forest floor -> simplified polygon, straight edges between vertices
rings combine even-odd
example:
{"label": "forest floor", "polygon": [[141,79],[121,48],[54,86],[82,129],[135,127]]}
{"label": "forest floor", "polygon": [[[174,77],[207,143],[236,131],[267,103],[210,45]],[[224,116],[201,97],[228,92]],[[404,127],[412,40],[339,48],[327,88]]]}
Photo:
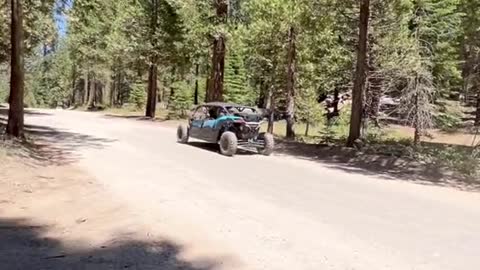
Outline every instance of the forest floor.
{"label": "forest floor", "polygon": [[[480,188],[470,181],[428,177],[436,168],[419,167],[417,171],[405,171],[412,166],[396,159],[396,170],[380,172],[359,166],[355,161],[369,162],[366,157],[352,152],[349,160],[341,159],[347,154],[331,152],[322,146],[291,142],[280,143],[277,154],[269,158],[242,152],[234,158],[227,158],[218,154],[215,147],[197,142],[185,145],[175,143],[175,130],[170,122],[142,121],[97,113],[56,110],[28,110],[26,120],[29,140],[35,144],[7,146],[0,158],[0,262],[5,269],[127,269],[224,270],[287,269],[384,269],[399,270],[476,269],[480,267],[476,252],[480,240],[477,225],[480,221]],[[317,152],[304,156],[304,146]],[[392,161],[379,158],[379,163]]]}

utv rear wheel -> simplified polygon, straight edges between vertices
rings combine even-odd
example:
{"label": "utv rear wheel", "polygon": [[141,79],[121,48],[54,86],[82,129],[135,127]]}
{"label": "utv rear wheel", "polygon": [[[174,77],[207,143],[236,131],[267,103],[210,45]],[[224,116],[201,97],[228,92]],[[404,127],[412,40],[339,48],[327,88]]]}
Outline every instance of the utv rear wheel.
{"label": "utv rear wheel", "polygon": [[188,143],[189,137],[189,132],[188,127],[184,124],[182,124],[178,126],[177,131],[177,141],[184,144]]}
{"label": "utv rear wheel", "polygon": [[266,156],[270,156],[273,152],[275,143],[274,142],[274,138],[272,134],[268,133],[263,133],[259,135],[259,139],[262,140],[263,140],[264,147],[263,148],[259,148],[258,151],[261,154]]}
{"label": "utv rear wheel", "polygon": [[236,154],[238,146],[238,140],[235,133],[231,132],[224,132],[221,137],[219,142],[219,146],[221,154],[227,156],[233,156]]}

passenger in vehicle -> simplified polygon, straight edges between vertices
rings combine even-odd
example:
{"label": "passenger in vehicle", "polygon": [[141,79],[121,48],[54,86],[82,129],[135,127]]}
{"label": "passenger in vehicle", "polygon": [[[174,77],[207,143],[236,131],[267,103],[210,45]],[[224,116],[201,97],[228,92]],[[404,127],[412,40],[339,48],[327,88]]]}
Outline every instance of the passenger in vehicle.
{"label": "passenger in vehicle", "polygon": [[209,111],[209,118],[212,119],[217,119],[217,108],[211,108]]}

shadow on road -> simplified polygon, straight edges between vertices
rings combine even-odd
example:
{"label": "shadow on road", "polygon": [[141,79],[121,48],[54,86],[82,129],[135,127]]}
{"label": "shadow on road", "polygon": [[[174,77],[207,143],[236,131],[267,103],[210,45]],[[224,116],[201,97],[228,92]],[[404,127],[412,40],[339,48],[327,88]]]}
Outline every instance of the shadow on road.
{"label": "shadow on road", "polygon": [[[219,144],[194,141],[195,142],[189,142],[187,145],[194,147],[198,149],[204,150],[206,151],[218,153],[220,156],[219,147],[218,145]],[[237,152],[237,155],[257,155],[257,153],[251,150],[240,148],[239,148]]]}
{"label": "shadow on road", "polygon": [[[6,141],[3,142],[5,147],[11,148],[10,153],[20,157],[25,158],[26,162],[32,161],[36,163],[31,165],[66,165],[77,161],[80,157],[78,150],[85,148],[101,149],[107,146],[115,140],[106,139],[83,134],[65,131],[46,126],[32,125],[25,125],[24,130],[27,139],[21,142],[10,143]],[[2,134],[8,120],[0,114],[0,134]],[[28,110],[25,114],[34,114],[40,116],[45,116],[49,115],[48,113],[38,112]]]}
{"label": "shadow on road", "polygon": [[106,114],[105,116],[106,118],[121,119],[125,119],[141,121],[161,122],[165,122],[170,120],[167,119],[159,118],[154,118],[148,117],[141,115],[120,115],[110,114]]}
{"label": "shadow on road", "polygon": [[161,122],[165,120],[157,119],[152,119],[151,117],[132,115],[122,115],[106,114],[105,117],[108,118],[126,119],[142,121],[159,121]]}
{"label": "shadow on road", "polygon": [[187,261],[181,258],[183,247],[170,241],[157,241],[147,242],[132,240],[115,241],[99,248],[94,248],[86,250],[81,248],[75,249],[65,247],[60,240],[45,237],[50,227],[34,224],[24,219],[10,219],[0,218],[0,263],[2,269],[11,270],[38,269],[60,270],[73,269],[89,269],[93,270],[114,269],[147,269],[170,270],[213,270],[218,265],[212,260],[203,260],[192,262]]}
{"label": "shadow on road", "polygon": [[[45,112],[40,112],[35,110],[29,109],[25,109],[24,113],[28,116],[28,115],[37,116],[45,116],[52,115],[52,114]],[[0,106],[0,117],[8,117],[8,113],[9,111],[8,107],[1,105]]]}
{"label": "shadow on road", "polygon": [[[294,142],[280,141],[276,147],[276,153],[293,156],[303,159],[318,162],[331,168],[344,171],[350,173],[367,175],[372,176],[379,176],[384,179],[406,181],[426,185],[445,186],[470,191],[480,191],[480,180],[467,177],[463,177],[458,174],[446,171],[441,165],[434,161],[429,163],[421,162],[412,159],[402,158],[402,155],[394,152],[383,154],[373,154],[362,152],[349,148],[337,146],[332,146]],[[450,146],[434,144],[430,147],[455,147]]]}

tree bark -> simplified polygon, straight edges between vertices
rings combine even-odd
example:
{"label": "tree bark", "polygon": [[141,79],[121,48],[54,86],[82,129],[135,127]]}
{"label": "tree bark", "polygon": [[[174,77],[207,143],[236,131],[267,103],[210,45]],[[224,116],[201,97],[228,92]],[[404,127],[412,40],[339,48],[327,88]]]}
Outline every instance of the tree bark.
{"label": "tree bark", "polygon": [[268,105],[269,115],[268,123],[267,132],[273,134],[274,130],[275,112],[275,100],[274,89],[274,85],[273,83],[271,87],[270,85],[268,97],[269,99]]}
{"label": "tree bark", "polygon": [[360,138],[361,132],[363,109],[363,98],[365,89],[367,68],[366,68],[368,27],[370,12],[370,0],[361,0],[360,9],[359,32],[359,39],[357,55],[357,59],[355,79],[353,88],[352,109],[349,138],[348,137],[347,146],[352,147],[354,146],[356,140]]}
{"label": "tree bark", "polygon": [[289,30],[289,46],[287,58],[288,63],[287,70],[286,98],[287,105],[286,116],[286,139],[294,139],[295,137],[294,125],[295,109],[295,89],[296,55],[296,36],[295,29],[292,25]]}
{"label": "tree bark", "polygon": [[110,71],[108,71],[107,74],[105,84],[103,89],[104,91],[102,99],[103,99],[102,102],[104,105],[108,105],[110,108],[112,105],[111,101],[112,91],[112,75]]}
{"label": "tree bark", "polygon": [[103,85],[99,80],[98,83],[96,85],[96,95],[95,102],[96,106],[98,104],[104,105],[105,103],[104,99],[105,97],[105,85]]}
{"label": "tree bark", "polygon": [[111,90],[110,101],[111,106],[116,106],[117,104],[116,100],[117,94],[117,72],[116,68],[113,68],[113,74]]}
{"label": "tree bark", "polygon": [[[220,33],[214,37],[213,44],[212,69],[209,85],[207,91],[206,100],[207,102],[218,101],[223,101],[224,85],[224,72],[225,66],[226,44],[226,38],[224,33]],[[228,14],[228,0],[214,0],[214,4],[216,11],[216,19],[218,24],[224,24],[227,22]]]}
{"label": "tree bark", "polygon": [[90,79],[90,89],[88,97],[87,109],[94,109],[95,107],[96,89],[96,82],[95,77],[92,73],[92,75]]}
{"label": "tree bark", "polygon": [[477,98],[476,109],[476,113],[475,126],[480,126],[480,90],[480,86],[477,86],[479,89],[477,89]]}
{"label": "tree bark", "polygon": [[262,79],[259,84],[259,87],[260,91],[258,99],[256,103],[258,108],[267,108],[266,106],[268,103],[268,99],[267,101],[268,95],[268,87],[264,82]]}
{"label": "tree bark", "polygon": [[330,111],[330,108],[327,108],[327,123],[330,127],[331,123],[331,122],[334,118],[339,116],[340,115],[339,108],[340,96],[338,87],[337,85],[334,89],[334,97],[332,105],[333,107],[333,111]]}
{"label": "tree bark", "polygon": [[116,105],[121,106],[123,106],[123,101],[124,103],[123,96],[123,91],[122,93],[123,87],[123,74],[121,73],[117,73],[116,90]]}
{"label": "tree bark", "polygon": [[74,106],[76,105],[77,91],[76,82],[78,81],[76,80],[77,74],[77,67],[75,63],[73,65],[72,79],[72,83],[71,85],[72,89],[70,102],[70,106]]}
{"label": "tree bark", "polygon": [[[379,127],[378,116],[380,108],[380,103],[381,97],[383,93],[383,84],[384,80],[381,74],[378,73],[377,56],[373,48],[375,43],[376,45],[376,40],[373,34],[368,34],[368,71],[366,91],[365,98],[365,113],[364,117],[367,122],[371,120],[375,125],[375,126]],[[366,133],[368,128],[368,122],[364,126],[364,133]]]}
{"label": "tree bark", "polygon": [[[418,94],[416,94],[415,97],[414,102],[415,107],[414,126],[414,144],[416,147],[419,143],[421,138],[421,129],[419,120],[418,109],[419,103]],[[416,84],[417,86],[417,83]]]}
{"label": "tree bark", "polygon": [[150,66],[149,69],[148,90],[147,98],[146,111],[146,117],[155,118],[157,99],[157,85],[158,69],[157,65],[154,61]]}
{"label": "tree bark", "polygon": [[217,101],[223,101],[224,83],[224,75],[225,61],[226,49],[225,38],[222,34],[214,39],[213,45],[212,70],[206,101],[208,102]]}
{"label": "tree bark", "polygon": [[89,80],[88,69],[84,74],[84,80],[83,78],[84,84],[84,86],[82,98],[82,102],[81,100],[82,105],[87,104],[89,97]]}
{"label": "tree bark", "polygon": [[199,70],[200,66],[197,62],[195,69],[195,83],[194,100],[194,104],[197,105],[199,104],[199,83],[198,79],[199,75]]}
{"label": "tree bark", "polygon": [[168,106],[170,106],[173,99],[175,95],[175,90],[176,90],[173,86],[176,80],[176,76],[177,72],[175,65],[171,70],[171,76],[169,84],[170,91],[169,96]]}
{"label": "tree bark", "polygon": [[23,25],[23,15],[22,0],[11,0],[11,80],[9,101],[10,105],[9,109],[7,129],[6,131],[9,135],[20,138],[24,137],[24,71],[23,44],[24,40]]}

